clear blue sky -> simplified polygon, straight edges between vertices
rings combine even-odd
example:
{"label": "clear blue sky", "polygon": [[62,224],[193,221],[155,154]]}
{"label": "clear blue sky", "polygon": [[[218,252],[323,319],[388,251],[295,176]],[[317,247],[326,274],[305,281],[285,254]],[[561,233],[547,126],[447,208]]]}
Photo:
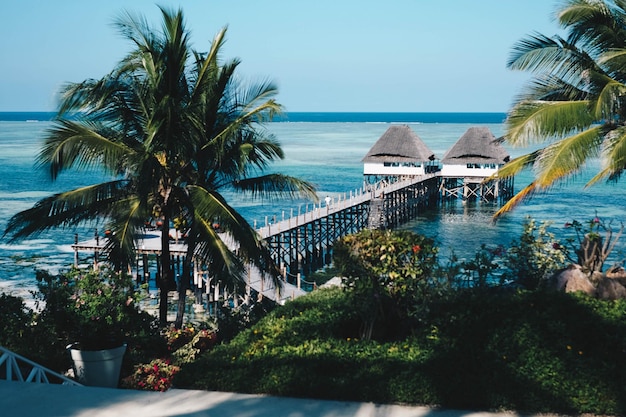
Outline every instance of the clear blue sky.
{"label": "clear blue sky", "polygon": [[475,112],[506,112],[529,75],[508,70],[506,64],[512,45],[526,35],[536,31],[551,36],[560,31],[553,17],[556,0],[316,0],[188,0],[179,2],[144,0],[16,0],[0,2],[0,111],[54,111],[56,103],[55,95],[63,83],[101,77],[113,68],[131,47],[112,26],[113,18],[124,9],[143,14],[157,27],[161,22],[157,4],[183,9],[195,49],[207,51],[211,40],[222,26],[229,26],[223,58],[240,57],[239,75],[249,79],[271,78],[280,86],[278,99],[288,111]]}

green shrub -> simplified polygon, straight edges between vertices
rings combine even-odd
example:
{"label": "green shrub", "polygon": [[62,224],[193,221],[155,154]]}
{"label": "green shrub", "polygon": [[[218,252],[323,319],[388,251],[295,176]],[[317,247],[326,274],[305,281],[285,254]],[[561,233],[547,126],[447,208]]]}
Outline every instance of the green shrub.
{"label": "green shrub", "polygon": [[353,304],[360,314],[362,321],[361,337],[367,339],[375,338],[392,339],[405,332],[411,321],[419,318],[427,300],[439,291],[438,281],[434,279],[437,266],[437,249],[434,244],[434,240],[408,231],[364,230],[356,234],[345,236],[334,244],[333,259],[336,266],[341,272],[344,286],[353,299]]}
{"label": "green shrub", "polygon": [[544,286],[551,274],[564,267],[566,254],[562,245],[555,238],[554,234],[547,230],[551,223],[543,222],[539,224],[533,219],[527,216],[523,224],[523,230],[519,240],[514,240],[507,251],[504,260],[505,272],[503,277],[516,282],[528,289],[536,289]]}
{"label": "green shrub", "polygon": [[575,414],[625,415],[626,409],[626,300],[606,302],[581,295],[488,289],[471,289],[455,292],[451,297],[432,299],[423,323],[406,339],[386,343],[356,339],[341,329],[354,327],[355,313],[350,311],[350,296],[338,289],[317,292],[279,307],[251,328],[241,333],[229,343],[217,346],[191,364],[183,366],[176,380],[176,387],[343,400],[435,405],[450,408],[494,410],[508,409],[530,413],[543,412]]}
{"label": "green shrub", "polygon": [[18,352],[23,352],[28,345],[32,330],[34,315],[33,311],[25,305],[22,298],[2,293],[0,295],[0,345],[10,350]]}

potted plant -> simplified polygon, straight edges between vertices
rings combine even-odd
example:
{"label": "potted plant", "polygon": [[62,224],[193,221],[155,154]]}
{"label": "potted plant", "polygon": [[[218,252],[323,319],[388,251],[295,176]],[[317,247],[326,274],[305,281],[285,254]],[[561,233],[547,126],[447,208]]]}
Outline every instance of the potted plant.
{"label": "potted plant", "polygon": [[126,348],[126,336],[131,330],[134,322],[139,313],[135,301],[135,290],[131,279],[127,274],[114,272],[106,268],[98,270],[72,270],[67,281],[71,288],[71,293],[66,311],[68,323],[67,332],[72,343],[67,346],[72,360],[76,378],[84,385],[117,387],[123,358]]}

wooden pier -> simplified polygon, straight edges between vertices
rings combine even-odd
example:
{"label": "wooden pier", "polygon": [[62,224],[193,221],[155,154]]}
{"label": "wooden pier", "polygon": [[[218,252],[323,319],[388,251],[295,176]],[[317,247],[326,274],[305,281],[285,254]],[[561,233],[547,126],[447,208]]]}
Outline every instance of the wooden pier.
{"label": "wooden pier", "polygon": [[[285,284],[282,292],[277,291],[252,265],[248,269],[247,290],[245,296],[249,297],[252,291],[280,302],[305,294],[311,286],[304,278],[332,261],[332,247],[339,238],[366,229],[393,229],[417,217],[423,210],[436,208],[440,202],[448,202],[454,199],[488,201],[509,199],[513,194],[513,178],[499,179],[496,171],[509,160],[509,156],[487,128],[479,127],[470,128],[445,155],[440,166],[435,155],[408,126],[391,126],[374,145],[364,159],[364,184],[361,189],[333,198],[327,197],[324,202],[307,207],[304,213],[283,212],[278,222],[274,216],[271,223],[266,217],[265,225],[256,229],[260,237],[266,241],[274,261],[281,267]],[[160,233],[148,232],[137,246],[137,277],[144,270],[142,280],[149,278],[148,254],[160,256]],[[212,278],[209,269],[194,264],[194,286],[197,294],[207,293],[209,301],[227,297]],[[174,270],[180,272],[181,259],[186,253],[186,246],[183,241],[171,241],[170,248]],[[105,243],[96,239],[74,244],[75,251],[92,251],[97,262],[98,252],[104,250]],[[228,246],[228,235],[220,234]],[[234,251],[236,246],[232,242],[229,247]]]}

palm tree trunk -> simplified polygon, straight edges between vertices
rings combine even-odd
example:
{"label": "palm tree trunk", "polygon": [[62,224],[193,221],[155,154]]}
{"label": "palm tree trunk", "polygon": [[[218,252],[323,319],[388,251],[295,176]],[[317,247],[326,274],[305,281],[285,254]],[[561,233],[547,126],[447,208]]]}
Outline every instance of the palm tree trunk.
{"label": "palm tree trunk", "polygon": [[187,239],[187,251],[183,265],[183,271],[178,288],[179,294],[176,320],[174,326],[179,330],[182,326],[185,312],[187,291],[192,272],[192,259],[194,251],[195,241],[191,233],[190,233]]}
{"label": "palm tree trunk", "polygon": [[167,303],[168,299],[169,284],[172,278],[172,273],[170,257],[169,242],[169,218],[165,213],[163,216],[163,225],[161,231],[161,276],[159,282],[160,295],[159,302],[159,320],[161,325],[163,326],[167,325],[167,315],[168,307]]}

